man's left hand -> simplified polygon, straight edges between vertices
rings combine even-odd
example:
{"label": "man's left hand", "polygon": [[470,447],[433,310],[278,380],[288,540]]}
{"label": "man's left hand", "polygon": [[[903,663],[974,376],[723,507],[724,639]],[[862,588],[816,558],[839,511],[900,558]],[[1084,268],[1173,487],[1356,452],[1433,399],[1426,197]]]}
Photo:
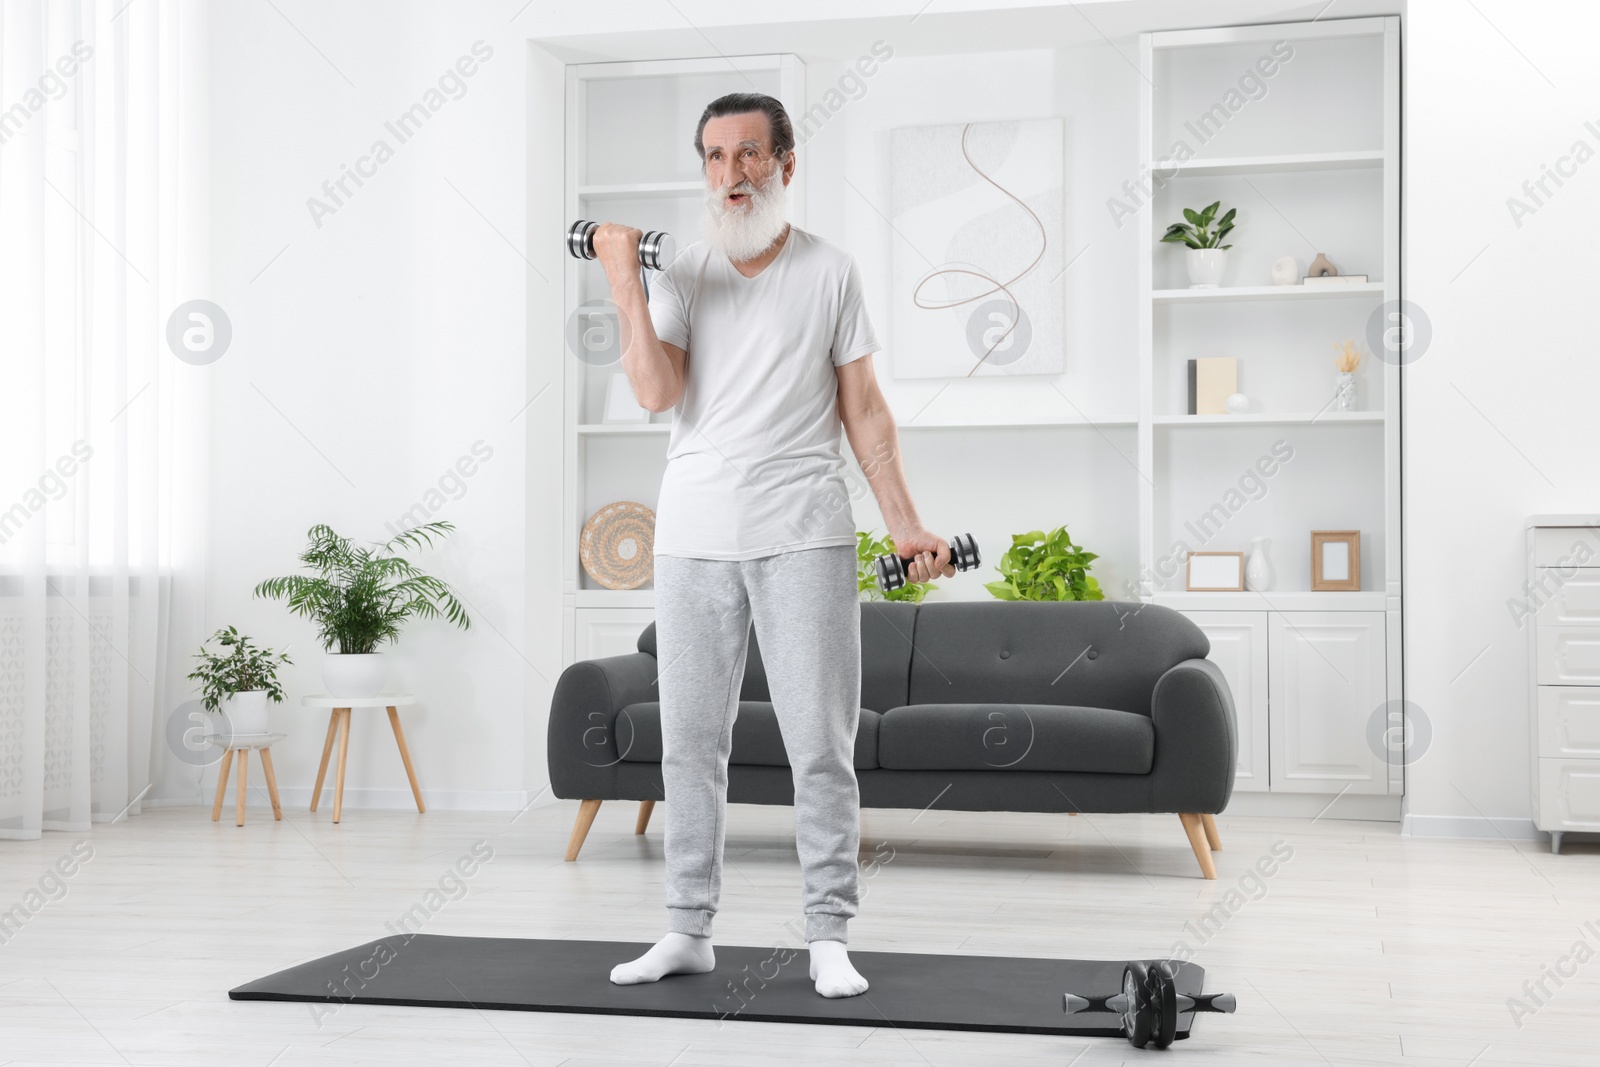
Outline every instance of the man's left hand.
{"label": "man's left hand", "polygon": [[907,581],[917,583],[927,582],[938,576],[949,578],[955,574],[955,567],[950,561],[951,553],[949,543],[924,529],[918,528],[898,534],[891,533],[897,555],[904,559],[910,558],[912,562],[907,567]]}

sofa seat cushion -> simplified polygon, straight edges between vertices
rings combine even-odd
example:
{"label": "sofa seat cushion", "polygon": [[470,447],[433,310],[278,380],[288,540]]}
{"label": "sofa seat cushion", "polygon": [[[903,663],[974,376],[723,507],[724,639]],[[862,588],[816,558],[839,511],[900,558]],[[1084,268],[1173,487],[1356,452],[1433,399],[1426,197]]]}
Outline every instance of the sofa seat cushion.
{"label": "sofa seat cushion", "polygon": [[[775,711],[770,702],[740,700],[733,727],[730,765],[790,766]],[[614,725],[617,751],[624,762],[660,763],[663,755],[660,702],[652,701],[628,705],[617,713]],[[878,730],[882,714],[863,707],[860,711],[853,764],[856,769],[877,768]]]}
{"label": "sofa seat cushion", "polygon": [[878,731],[878,758],[882,768],[904,770],[1005,770],[1147,774],[1152,770],[1155,731],[1149,715],[1095,707],[1006,703],[952,703],[901,706],[884,712]]}

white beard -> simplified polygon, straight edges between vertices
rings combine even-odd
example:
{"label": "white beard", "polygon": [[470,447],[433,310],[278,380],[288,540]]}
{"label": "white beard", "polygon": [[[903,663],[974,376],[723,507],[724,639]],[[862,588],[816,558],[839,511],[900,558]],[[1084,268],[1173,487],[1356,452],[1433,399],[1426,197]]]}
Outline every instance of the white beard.
{"label": "white beard", "polygon": [[[783,232],[786,225],[785,214],[787,188],[782,180],[782,168],[777,167],[764,186],[758,188],[747,178],[734,185],[709,188],[705,196],[705,208],[701,217],[701,233],[707,242],[724,253],[736,263],[755,259],[768,250]],[[735,191],[750,194],[748,199],[740,205],[729,205],[725,197]]]}

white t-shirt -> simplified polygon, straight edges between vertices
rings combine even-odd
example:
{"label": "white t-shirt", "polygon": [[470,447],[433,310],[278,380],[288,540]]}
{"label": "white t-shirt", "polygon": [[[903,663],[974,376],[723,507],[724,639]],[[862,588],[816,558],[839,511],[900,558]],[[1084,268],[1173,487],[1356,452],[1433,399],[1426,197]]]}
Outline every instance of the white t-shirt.
{"label": "white t-shirt", "polygon": [[734,561],[814,547],[856,544],[855,524],[843,475],[835,368],[878,350],[878,344],[865,305],[858,266],[848,251],[793,225],[776,258],[752,279],[739,273],[726,254],[703,240],[685,247],[665,271],[651,275],[649,309],[658,338],[687,351],[685,391],[675,408],[655,525],[654,553]]}

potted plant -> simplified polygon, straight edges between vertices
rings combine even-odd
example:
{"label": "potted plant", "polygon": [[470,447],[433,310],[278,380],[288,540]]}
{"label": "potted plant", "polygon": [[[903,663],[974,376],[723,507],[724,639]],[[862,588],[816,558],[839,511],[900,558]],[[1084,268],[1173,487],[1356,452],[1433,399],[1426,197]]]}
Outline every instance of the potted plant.
{"label": "potted plant", "polygon": [[373,696],[382,692],[386,671],[379,644],[397,639],[401,624],[411,618],[444,618],[465,630],[471,626],[467,614],[446,583],[423,572],[407,560],[394,554],[397,548],[431,547],[435,536],[442,538],[455,528],[444,520],[412,527],[387,542],[369,547],[357,547],[324,524],[308,530],[309,545],[299,558],[316,575],[291,575],[265,580],[256,587],[254,595],[283,600],[293,613],[312,619],[319,628],[318,638],[327,652],[322,675],[328,691],[335,696]]}
{"label": "potted plant", "polygon": [[1237,209],[1231,208],[1217,221],[1214,231],[1210,228],[1221,201],[1217,201],[1199,211],[1185,208],[1183,212],[1186,222],[1170,224],[1160,241],[1165,242],[1183,242],[1187,247],[1187,268],[1192,288],[1215,288],[1220,284],[1226,264],[1226,251],[1232,244],[1222,244],[1223,237],[1233,228]]}
{"label": "potted plant", "polygon": [[215,632],[210,639],[226,650],[221,654],[213,653],[203,644],[195,656],[201,664],[186,677],[199,682],[206,711],[222,714],[229,733],[237,735],[262,734],[268,732],[268,699],[283,702],[283,692],[276,676],[278,664],[292,663],[287,654],[256,647],[232,625]]}
{"label": "potted plant", "polygon": [[1055,601],[1066,600],[1098,601],[1105,598],[1097,580],[1088,574],[1091,562],[1099,557],[1074,544],[1063,525],[1047,533],[1038,530],[1013,536],[1012,544],[997,564],[1004,580],[986,583],[985,587],[996,597],[1003,600]]}
{"label": "potted plant", "polygon": [[858,590],[866,595],[867,600],[907,601],[918,604],[930,590],[938,589],[937,585],[931,582],[913,582],[908,580],[899,588],[885,592],[879,586],[876,565],[877,557],[895,552],[893,537],[886,535],[881,539],[874,540],[870,532],[857,531],[858,579]]}

